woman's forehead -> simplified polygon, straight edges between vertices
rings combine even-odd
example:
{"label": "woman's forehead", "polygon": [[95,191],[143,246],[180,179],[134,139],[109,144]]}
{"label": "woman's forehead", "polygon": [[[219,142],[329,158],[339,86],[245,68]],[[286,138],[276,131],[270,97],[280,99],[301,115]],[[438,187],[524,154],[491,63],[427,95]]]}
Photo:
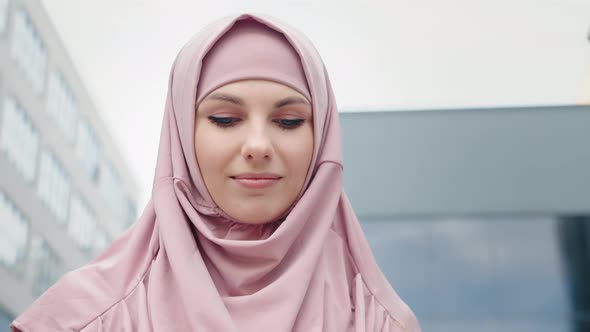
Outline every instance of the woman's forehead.
{"label": "woman's forehead", "polygon": [[311,104],[306,97],[290,87],[280,83],[263,80],[246,80],[244,81],[234,82],[223,86],[213,91],[205,97],[197,107],[197,111],[201,105],[215,105],[221,103],[226,103],[238,107],[247,108],[254,105],[262,105],[266,108],[275,110],[288,108],[292,110],[296,107],[298,111],[303,111],[305,115],[307,113],[313,117]]}

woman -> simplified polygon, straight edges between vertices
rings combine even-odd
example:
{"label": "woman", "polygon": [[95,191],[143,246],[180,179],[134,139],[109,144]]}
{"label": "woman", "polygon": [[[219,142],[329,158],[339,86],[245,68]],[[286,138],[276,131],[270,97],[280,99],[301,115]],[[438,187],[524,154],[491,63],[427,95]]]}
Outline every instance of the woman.
{"label": "woman", "polygon": [[152,196],[139,220],[103,253],[87,265],[64,276],[13,322],[12,331],[389,331],[420,331],[412,312],[393,290],[375,263],[356,217],[342,189],[342,162],[337,109],[325,69],[318,54],[306,38],[291,28],[268,18],[244,15],[218,21],[194,37],[179,53],[171,71]]}

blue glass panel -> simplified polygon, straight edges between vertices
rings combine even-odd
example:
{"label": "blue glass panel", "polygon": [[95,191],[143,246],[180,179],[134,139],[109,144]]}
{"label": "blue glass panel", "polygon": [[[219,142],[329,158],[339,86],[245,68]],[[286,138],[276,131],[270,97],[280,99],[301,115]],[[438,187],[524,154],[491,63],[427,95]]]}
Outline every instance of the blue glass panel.
{"label": "blue glass panel", "polygon": [[554,218],[488,218],[421,220],[373,220],[361,223],[379,265],[396,290],[416,313],[425,331],[441,332],[446,331],[572,331],[572,321],[573,315],[568,290],[568,279],[564,267],[564,255],[558,234],[558,220]]}

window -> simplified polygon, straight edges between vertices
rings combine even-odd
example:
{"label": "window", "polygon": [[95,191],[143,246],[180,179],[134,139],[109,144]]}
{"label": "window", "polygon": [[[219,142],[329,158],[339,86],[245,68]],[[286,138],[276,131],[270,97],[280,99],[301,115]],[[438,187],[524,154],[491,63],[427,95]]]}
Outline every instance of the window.
{"label": "window", "polygon": [[6,28],[7,17],[8,11],[8,0],[0,0],[0,32],[3,32]]}
{"label": "window", "polygon": [[68,229],[68,233],[78,244],[82,250],[87,251],[94,249],[94,239],[96,227],[96,219],[85,202],[83,202],[81,198],[76,195],[72,195],[71,199]]}
{"label": "window", "polygon": [[80,119],[78,123],[76,146],[76,155],[86,171],[93,181],[98,181],[98,173],[99,147],[98,142],[91,128],[85,120]]}
{"label": "window", "polygon": [[31,84],[35,93],[40,94],[44,87],[45,75],[47,64],[47,53],[44,45],[37,31],[27,13],[22,9],[18,9],[14,11],[13,21],[13,25],[11,49],[11,56],[16,62],[18,67],[23,71],[25,76]]}
{"label": "window", "polygon": [[128,216],[127,202],[120,178],[115,168],[109,162],[103,162],[101,173],[99,187],[102,196],[109,207],[115,222],[114,226],[116,227],[117,231],[123,231],[128,226],[127,224]]}
{"label": "window", "polygon": [[66,222],[67,209],[70,192],[70,186],[69,179],[64,170],[53,154],[47,151],[43,151],[40,158],[40,165],[37,191],[39,196],[53,214],[58,222],[62,224]]}
{"label": "window", "polygon": [[60,262],[55,252],[49,246],[45,240],[38,235],[33,235],[31,243],[31,257],[34,268],[33,284],[32,288],[33,294],[38,295],[42,294],[46,290],[57,280],[60,275]]}
{"label": "window", "polygon": [[4,152],[9,160],[14,164],[17,170],[24,178],[28,183],[32,182],[35,174],[36,160],[38,148],[38,136],[37,132],[26,114],[13,98],[7,98],[4,102],[4,110],[2,116],[2,121],[0,131],[0,150]]}
{"label": "window", "polygon": [[72,92],[66,81],[64,80],[63,76],[53,71],[50,75],[48,85],[47,108],[47,112],[52,115],[57,125],[61,130],[65,137],[67,142],[69,143],[73,142],[76,132],[76,127],[75,127],[77,112],[77,105]]}
{"label": "window", "polygon": [[22,214],[6,196],[4,193],[0,192],[0,264],[10,267],[21,261],[24,256],[26,246],[28,230],[28,223]]}
{"label": "window", "polygon": [[93,249],[95,254],[98,254],[102,252],[107,246],[110,242],[110,240],[106,233],[102,228],[98,227],[97,226],[95,233],[94,232],[93,245]]}

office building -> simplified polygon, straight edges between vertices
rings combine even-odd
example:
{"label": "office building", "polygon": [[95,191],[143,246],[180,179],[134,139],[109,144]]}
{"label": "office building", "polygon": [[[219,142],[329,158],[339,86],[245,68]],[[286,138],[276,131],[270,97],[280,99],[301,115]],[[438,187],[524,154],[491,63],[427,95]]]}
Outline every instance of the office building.
{"label": "office building", "polygon": [[341,113],[344,161],[344,188],[364,229],[378,263],[394,287],[415,312],[425,331],[482,332],[579,332],[590,331],[590,229],[590,106],[582,105],[559,106],[346,113]]}
{"label": "office building", "polygon": [[53,26],[40,2],[32,0],[0,0],[0,324],[2,328],[61,276],[64,272],[80,266],[93,257],[135,220],[137,212],[137,184],[121,157]]}

